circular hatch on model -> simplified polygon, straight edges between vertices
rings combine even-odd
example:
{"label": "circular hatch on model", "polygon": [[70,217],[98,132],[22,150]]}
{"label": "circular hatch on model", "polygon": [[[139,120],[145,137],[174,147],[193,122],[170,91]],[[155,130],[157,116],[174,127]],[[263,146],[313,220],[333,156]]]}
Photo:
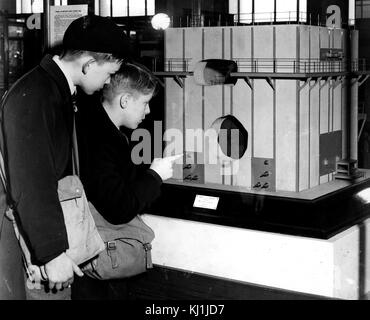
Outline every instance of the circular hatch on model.
{"label": "circular hatch on model", "polygon": [[248,132],[237,118],[231,115],[227,115],[217,119],[212,124],[211,128],[215,130],[217,134],[218,154],[220,158],[225,161],[237,160],[242,158],[247,150],[248,144]]}

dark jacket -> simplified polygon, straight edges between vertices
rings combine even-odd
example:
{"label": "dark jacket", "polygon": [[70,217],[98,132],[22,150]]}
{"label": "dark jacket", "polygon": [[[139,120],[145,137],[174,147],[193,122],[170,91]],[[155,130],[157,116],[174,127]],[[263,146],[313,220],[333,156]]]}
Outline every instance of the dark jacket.
{"label": "dark jacket", "polygon": [[89,97],[85,97],[79,108],[77,126],[80,161],[81,178],[88,198],[107,221],[113,224],[119,224],[128,222],[136,215],[140,213],[153,201],[160,195],[160,187],[163,181],[157,173],[150,169],[140,170],[138,166],[134,165],[131,159],[131,152],[127,137],[113,124],[96,95]]}
{"label": "dark jacket", "polygon": [[65,76],[49,55],[44,57],[40,64],[20,79],[11,89],[6,99],[2,113],[2,123],[5,153],[8,175],[12,198],[16,205],[16,209],[26,239],[29,243],[34,263],[43,264],[55,258],[68,248],[68,243],[62,210],[58,199],[57,186],[58,180],[71,173],[71,140],[73,112],[70,89]]}

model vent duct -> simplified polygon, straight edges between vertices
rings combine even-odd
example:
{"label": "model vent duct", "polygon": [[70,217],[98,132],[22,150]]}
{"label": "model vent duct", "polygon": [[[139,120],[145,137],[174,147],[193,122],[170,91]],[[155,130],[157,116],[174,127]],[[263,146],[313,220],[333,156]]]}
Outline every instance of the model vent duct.
{"label": "model vent duct", "polygon": [[235,85],[237,81],[237,78],[233,78],[230,76],[232,72],[237,72],[237,63],[231,60],[215,59],[207,59],[199,62],[195,65],[194,72],[194,78],[195,82],[199,85],[211,86],[212,85],[223,85],[228,84]]}

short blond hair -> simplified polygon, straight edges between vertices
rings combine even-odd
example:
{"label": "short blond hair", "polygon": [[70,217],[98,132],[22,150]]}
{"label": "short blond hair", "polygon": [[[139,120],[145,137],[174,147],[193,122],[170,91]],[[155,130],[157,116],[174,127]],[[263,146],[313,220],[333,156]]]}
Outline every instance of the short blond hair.
{"label": "short blond hair", "polygon": [[124,93],[130,93],[134,95],[138,93],[146,95],[153,93],[154,96],[157,91],[158,85],[158,81],[151,71],[144,66],[136,63],[124,63],[116,73],[113,76],[112,74],[110,83],[105,85],[103,91],[103,99],[109,101],[118,95]]}

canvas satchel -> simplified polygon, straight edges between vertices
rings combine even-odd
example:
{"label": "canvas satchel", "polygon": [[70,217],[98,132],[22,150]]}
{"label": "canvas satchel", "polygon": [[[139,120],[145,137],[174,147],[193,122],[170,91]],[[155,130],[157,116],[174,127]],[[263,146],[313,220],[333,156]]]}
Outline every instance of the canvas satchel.
{"label": "canvas satchel", "polygon": [[100,215],[90,202],[91,212],[99,232],[105,243],[105,250],[96,257],[84,265],[81,266],[81,270],[87,275],[93,278],[101,280],[116,279],[127,278],[145,272],[149,269],[153,268],[151,256],[151,243],[155,236],[154,232],[142,219],[139,215],[135,216],[131,221],[125,224],[115,225],[111,224]]}
{"label": "canvas satchel", "polygon": [[[97,255],[104,250],[105,246],[103,241],[97,229],[93,218],[91,214],[89,205],[81,182],[78,176],[72,175],[64,178],[58,181],[58,194],[63,213],[68,239],[69,247],[65,253],[78,265],[84,263]],[[33,264],[31,255],[27,245],[18,226],[14,215],[15,211],[9,206],[6,214],[7,218],[12,221],[15,233],[22,251],[23,259],[28,279],[32,282],[38,283],[47,280],[46,274],[44,270],[44,266],[38,266]]]}

